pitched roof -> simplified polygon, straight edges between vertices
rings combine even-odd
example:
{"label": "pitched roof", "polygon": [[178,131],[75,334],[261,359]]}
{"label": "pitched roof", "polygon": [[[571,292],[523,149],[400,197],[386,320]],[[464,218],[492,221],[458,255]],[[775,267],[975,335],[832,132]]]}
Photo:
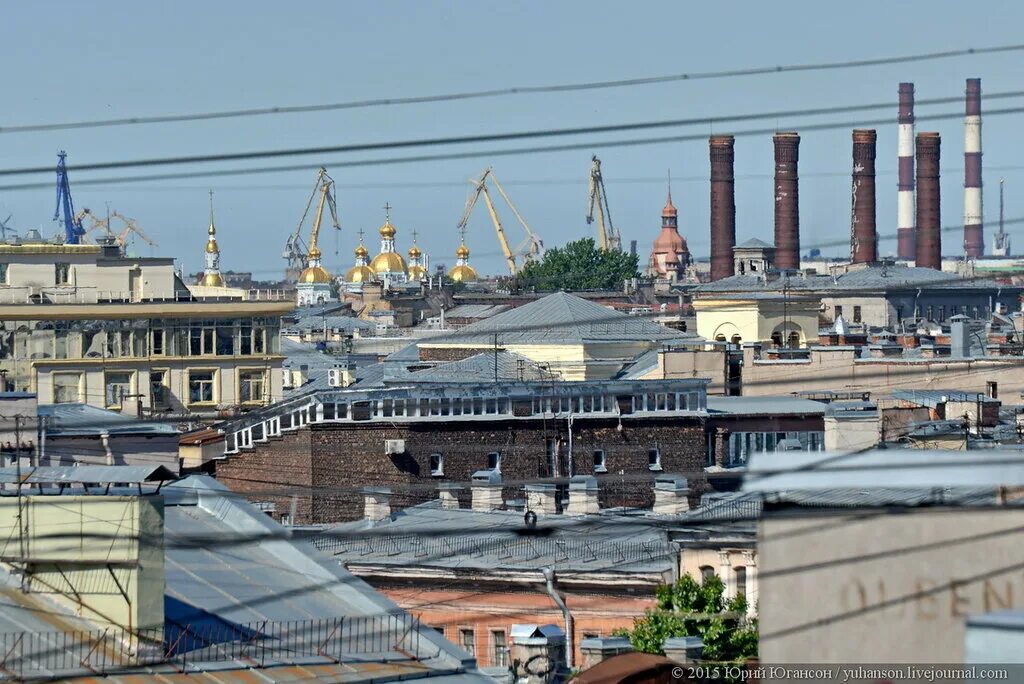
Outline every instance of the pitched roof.
{"label": "pitched roof", "polygon": [[467,345],[493,344],[497,334],[498,344],[530,343],[581,343],[597,341],[640,340],[652,341],[682,339],[683,334],[640,317],[632,316],[566,292],[557,292],[546,297],[469,325],[456,332],[421,342],[422,347],[440,343],[445,345],[463,343]]}
{"label": "pitched roof", "polygon": [[739,248],[773,248],[774,246],[763,241],[757,238],[752,238],[748,240],[737,246]]}
{"label": "pitched roof", "polygon": [[68,437],[99,436],[102,432],[112,436],[130,434],[155,435],[175,435],[179,433],[172,425],[156,421],[143,420],[116,412],[81,403],[62,403],[38,405],[38,416],[47,418],[47,435],[53,437],[61,436]]}
{"label": "pitched roof", "polygon": [[441,364],[432,368],[401,376],[402,383],[415,382],[437,382],[450,383],[483,382],[498,380],[547,380],[558,379],[559,375],[520,355],[503,350],[496,352],[485,352],[457,361]]}

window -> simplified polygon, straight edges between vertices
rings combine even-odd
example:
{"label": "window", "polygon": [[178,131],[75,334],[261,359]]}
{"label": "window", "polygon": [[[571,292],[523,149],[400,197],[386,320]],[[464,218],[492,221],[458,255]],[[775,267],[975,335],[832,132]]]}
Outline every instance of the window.
{"label": "window", "polygon": [[903,306],[896,306],[895,309],[896,318],[897,322],[902,322],[903,318]]}
{"label": "window", "polygon": [[471,629],[460,629],[460,646],[471,655],[475,656],[475,632]]}
{"label": "window", "polygon": [[862,323],[862,307],[859,305],[855,305],[853,308],[853,322],[858,323]]}
{"label": "window", "polygon": [[946,317],[946,307],[942,304],[938,309],[938,322],[945,321]]}
{"label": "window", "polygon": [[746,584],[746,568],[742,566],[736,567],[734,571],[736,580],[736,595],[746,597],[747,593]]}
{"label": "window", "polygon": [[487,468],[494,471],[500,472],[501,468],[501,456],[500,452],[489,452],[487,458]]}
{"label": "window", "polygon": [[57,373],[53,375],[54,399],[54,403],[77,403],[83,401],[82,394],[83,389],[82,384],[82,373]]}
{"label": "window", "polygon": [[165,355],[165,346],[164,329],[156,329],[151,331],[151,347],[153,355]]}
{"label": "window", "polygon": [[648,449],[648,466],[650,470],[662,470],[660,449],[656,448]]}
{"label": "window", "polygon": [[445,634],[445,628],[442,624],[441,626],[437,625],[431,625],[433,626],[429,626],[429,628],[434,630],[443,637]]}
{"label": "window", "polygon": [[430,455],[430,470],[432,476],[444,476],[443,467],[443,455],[440,453],[435,453]]}
{"label": "window", "polygon": [[934,308],[932,305],[928,305],[926,311],[926,318],[929,322],[934,320]]}
{"label": "window", "polygon": [[189,399],[190,403],[213,403],[215,400],[214,387],[214,371],[189,371]]}
{"label": "window", "polygon": [[55,285],[66,285],[70,284],[70,264],[66,263],[55,263]]}
{"label": "window", "polygon": [[835,308],[835,318],[839,318],[842,314],[843,310],[841,305],[836,305]]}
{"label": "window", "polygon": [[509,650],[507,644],[506,632],[502,630],[495,630],[491,632],[492,640],[492,661],[491,665],[495,667],[508,667],[509,663],[508,656]]}
{"label": "window", "polygon": [[152,408],[167,408],[170,404],[167,384],[168,376],[168,371],[164,370],[151,370],[150,375],[150,400]]}
{"label": "window", "polygon": [[545,438],[545,449],[547,472],[547,477],[553,477],[557,476],[557,440],[553,438]]}
{"label": "window", "polygon": [[607,473],[606,460],[606,455],[604,450],[593,450],[593,470],[597,473]]}
{"label": "window", "polygon": [[701,576],[702,583],[707,582],[708,580],[716,575],[714,568],[711,566],[706,566],[706,565],[699,568]]}
{"label": "window", "polygon": [[239,371],[239,401],[243,403],[258,403],[265,401],[265,372],[261,370],[257,371]]}
{"label": "window", "polygon": [[5,263],[0,263],[0,284],[8,284],[8,271],[9,265]]}
{"label": "window", "polygon": [[128,395],[132,394],[131,384],[132,380],[132,373],[128,372],[109,372],[105,374],[105,402],[107,408],[121,408],[124,397]]}

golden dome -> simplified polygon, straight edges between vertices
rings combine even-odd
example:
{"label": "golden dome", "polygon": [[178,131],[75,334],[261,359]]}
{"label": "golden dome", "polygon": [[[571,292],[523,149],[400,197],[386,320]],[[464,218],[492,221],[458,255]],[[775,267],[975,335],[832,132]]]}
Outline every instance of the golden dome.
{"label": "golden dome", "polygon": [[[331,277],[329,273],[321,266],[310,266],[302,271],[298,279],[298,283],[331,283]],[[312,257],[312,249],[311,254]]]}
{"label": "golden dome", "polygon": [[397,252],[383,252],[374,257],[369,267],[378,274],[393,273],[404,273],[407,269],[405,261]]}
{"label": "golden dome", "polygon": [[468,248],[465,244],[461,244],[456,251],[456,256],[463,259],[468,258],[470,252]]}
{"label": "golden dome", "polygon": [[216,272],[212,273],[205,273],[200,279],[198,283],[200,286],[215,287],[225,287],[226,285],[224,280],[221,274]]}
{"label": "golden dome", "polygon": [[360,258],[364,258],[368,256],[368,250],[364,245],[360,244],[355,250],[355,256]]}
{"label": "golden dome", "polygon": [[422,255],[422,251],[415,244],[408,250],[408,254],[410,258],[418,258]]}
{"label": "golden dome", "polygon": [[351,283],[363,283],[376,281],[376,275],[370,267],[363,265],[357,265],[348,271],[345,277],[345,281]]}
{"label": "golden dome", "polygon": [[474,282],[479,278],[474,268],[467,264],[455,266],[449,273],[449,278],[456,282]]}
{"label": "golden dome", "polygon": [[414,281],[418,281],[424,279],[427,275],[427,271],[423,266],[419,265],[409,266],[408,276],[409,280]]}
{"label": "golden dome", "polygon": [[393,238],[396,233],[396,228],[391,224],[390,220],[386,220],[385,224],[383,224],[379,230],[380,235],[384,238]]}
{"label": "golden dome", "polygon": [[205,250],[208,253],[218,253],[219,249],[215,239],[211,238],[207,242]]}
{"label": "golden dome", "polygon": [[319,259],[322,254],[318,247],[314,245],[309,251],[308,255],[309,259]]}

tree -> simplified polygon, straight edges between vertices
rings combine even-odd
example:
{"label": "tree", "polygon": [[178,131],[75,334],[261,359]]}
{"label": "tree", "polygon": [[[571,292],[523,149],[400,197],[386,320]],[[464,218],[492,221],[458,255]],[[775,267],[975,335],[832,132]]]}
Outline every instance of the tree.
{"label": "tree", "polygon": [[541,260],[528,263],[517,276],[521,287],[539,290],[575,290],[620,289],[624,281],[638,276],[638,256],[612,250],[599,250],[591,237],[567,243],[563,248],[555,247],[547,250]]}
{"label": "tree", "polygon": [[758,620],[745,618],[748,605],[744,596],[738,596],[728,601],[724,599],[724,586],[719,576],[706,577],[700,585],[688,573],[673,585],[663,585],[656,590],[657,607],[646,611],[645,616],[634,619],[633,630],[618,630],[615,635],[629,638],[634,649],[641,652],[663,655],[662,644],[666,638],[694,636],[700,637],[704,644],[702,660],[717,662],[743,662],[758,655]]}

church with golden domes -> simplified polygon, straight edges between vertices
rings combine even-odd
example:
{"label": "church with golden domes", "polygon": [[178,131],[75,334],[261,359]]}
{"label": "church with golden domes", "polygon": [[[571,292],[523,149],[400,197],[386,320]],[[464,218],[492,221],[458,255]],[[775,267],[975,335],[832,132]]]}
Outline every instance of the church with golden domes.
{"label": "church with golden domes", "polygon": [[413,238],[413,243],[408,252],[409,257],[407,274],[409,282],[420,282],[426,280],[428,276],[428,272],[423,260],[423,254],[417,243],[417,234],[415,229],[412,234]]}
{"label": "church with golden domes", "polygon": [[404,283],[408,280],[407,267],[405,260],[395,248],[395,237],[397,230],[390,220],[390,205],[386,203],[385,208],[386,213],[385,222],[378,231],[381,237],[381,247],[380,251],[369,264],[369,268],[374,272],[376,279],[383,283],[386,289]]}
{"label": "church with golden domes", "polygon": [[462,283],[471,283],[478,280],[478,275],[476,271],[469,263],[469,259],[470,251],[465,243],[465,232],[463,228],[460,244],[456,251],[456,265],[449,271],[448,276],[452,281]]}

